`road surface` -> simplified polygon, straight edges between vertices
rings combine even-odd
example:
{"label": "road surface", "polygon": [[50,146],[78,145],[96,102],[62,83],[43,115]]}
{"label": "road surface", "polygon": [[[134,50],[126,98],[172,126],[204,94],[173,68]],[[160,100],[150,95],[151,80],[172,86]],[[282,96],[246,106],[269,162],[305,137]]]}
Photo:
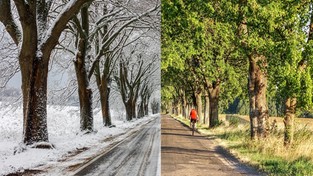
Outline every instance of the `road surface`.
{"label": "road surface", "polygon": [[189,128],[184,126],[179,122],[167,115],[162,115],[161,122],[161,176],[211,176],[220,176],[227,175],[231,176],[240,175],[262,175],[254,169],[242,164],[225,150],[213,142],[213,140],[200,135],[199,133],[195,133],[195,136],[191,136],[191,132]]}
{"label": "road surface", "polygon": [[131,134],[128,138],[96,160],[81,168],[75,175],[86,175],[95,176],[100,175],[111,176],[127,176],[125,175],[134,176],[156,176],[160,175],[160,118],[156,118],[141,129]]}

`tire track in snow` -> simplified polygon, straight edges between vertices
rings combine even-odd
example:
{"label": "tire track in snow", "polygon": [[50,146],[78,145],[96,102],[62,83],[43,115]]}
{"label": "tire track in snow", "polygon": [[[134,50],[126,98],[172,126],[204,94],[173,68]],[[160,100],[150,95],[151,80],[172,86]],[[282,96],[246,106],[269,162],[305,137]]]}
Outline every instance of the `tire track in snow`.
{"label": "tire track in snow", "polygon": [[158,164],[158,155],[160,151],[160,118],[157,118],[152,121],[136,132],[132,134],[126,139],[118,145],[113,148],[100,158],[74,175],[148,175],[156,175],[159,167]]}

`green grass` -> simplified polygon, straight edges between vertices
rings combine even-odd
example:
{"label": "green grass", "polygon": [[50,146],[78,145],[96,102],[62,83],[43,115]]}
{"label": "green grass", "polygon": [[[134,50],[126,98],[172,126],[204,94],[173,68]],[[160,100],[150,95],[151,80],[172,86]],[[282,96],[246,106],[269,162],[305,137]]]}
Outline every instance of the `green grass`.
{"label": "green grass", "polygon": [[[250,141],[249,124],[241,124],[240,121],[232,117],[228,119],[228,123],[223,123],[220,126],[210,129],[205,125],[198,125],[198,129],[203,135],[214,136],[222,140],[226,148],[228,148],[240,158],[244,161],[262,170],[270,175],[303,176],[309,176],[313,175],[313,132],[305,126],[296,126],[293,146],[289,148],[285,148],[283,145],[283,131],[278,131],[270,135],[266,140],[256,141]],[[189,120],[181,117],[174,117],[187,125],[189,125]]]}

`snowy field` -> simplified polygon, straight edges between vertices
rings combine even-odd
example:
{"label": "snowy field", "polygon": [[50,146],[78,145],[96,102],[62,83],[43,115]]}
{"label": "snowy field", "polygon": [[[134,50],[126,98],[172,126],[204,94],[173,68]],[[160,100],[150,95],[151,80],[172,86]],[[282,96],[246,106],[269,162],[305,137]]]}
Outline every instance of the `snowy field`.
{"label": "snowy field", "polygon": [[[136,119],[130,122],[124,122],[125,117],[124,113],[112,112],[112,123],[117,126],[113,128],[103,127],[102,119],[100,110],[95,110],[94,115],[94,126],[95,132],[90,134],[84,135],[79,131],[80,124],[78,107],[69,107],[48,106],[47,111],[48,116],[47,118],[48,124],[49,140],[56,148],[51,150],[47,149],[39,149],[25,148],[25,146],[21,145],[22,137],[22,126],[23,122],[22,115],[22,109],[20,108],[14,111],[10,107],[2,108],[0,110],[0,175],[4,175],[15,172],[23,172],[24,170],[38,167],[53,163],[56,163],[66,157],[72,151],[83,148],[96,148],[97,145],[105,146],[110,144],[110,140],[105,140],[106,138],[122,134],[152,119],[152,117],[145,117],[141,119]],[[97,152],[96,149],[90,152]],[[21,152],[23,148],[25,151]],[[159,116],[158,114],[153,117]]]}

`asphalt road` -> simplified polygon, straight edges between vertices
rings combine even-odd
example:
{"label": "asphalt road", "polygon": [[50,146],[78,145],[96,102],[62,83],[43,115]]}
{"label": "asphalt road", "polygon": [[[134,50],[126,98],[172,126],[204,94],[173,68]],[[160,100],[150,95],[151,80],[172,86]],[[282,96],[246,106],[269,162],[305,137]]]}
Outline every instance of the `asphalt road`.
{"label": "asphalt road", "polygon": [[191,136],[191,132],[189,128],[184,126],[179,122],[167,115],[163,115],[161,119],[161,176],[208,176],[212,175],[217,176],[230,175],[228,176],[243,175],[262,175],[256,171],[256,170],[241,163],[234,157],[221,147],[216,144],[212,139],[202,136],[198,133],[195,133],[195,136]]}
{"label": "asphalt road", "polygon": [[128,176],[153,176],[160,175],[160,134],[160,118],[156,118],[156,119],[149,123],[139,130],[133,133],[125,140],[115,147],[100,157],[90,165],[86,166],[74,175],[109,176]]}

